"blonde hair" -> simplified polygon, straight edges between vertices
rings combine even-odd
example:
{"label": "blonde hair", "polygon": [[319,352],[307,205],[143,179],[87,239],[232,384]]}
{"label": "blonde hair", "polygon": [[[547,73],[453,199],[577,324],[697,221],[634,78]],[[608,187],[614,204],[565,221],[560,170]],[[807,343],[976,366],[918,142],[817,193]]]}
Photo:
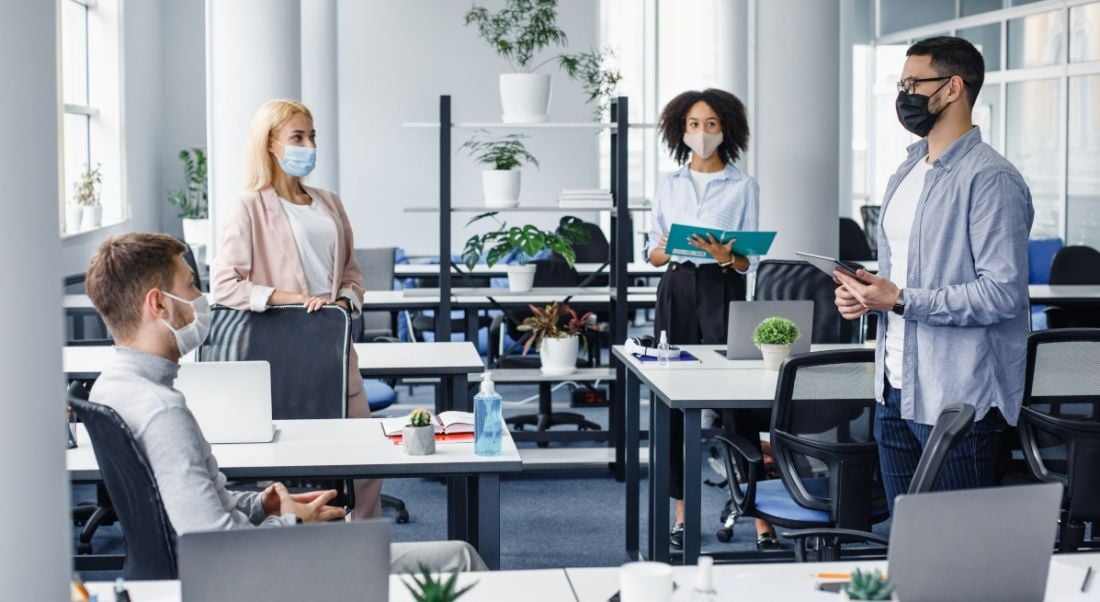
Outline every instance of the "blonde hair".
{"label": "blonde hair", "polygon": [[272,135],[296,115],[302,114],[312,119],[312,115],[308,108],[298,101],[286,99],[275,99],[267,102],[258,110],[251,123],[245,147],[245,154],[242,169],[242,186],[244,190],[255,191],[269,187],[272,183],[276,160],[269,150]]}

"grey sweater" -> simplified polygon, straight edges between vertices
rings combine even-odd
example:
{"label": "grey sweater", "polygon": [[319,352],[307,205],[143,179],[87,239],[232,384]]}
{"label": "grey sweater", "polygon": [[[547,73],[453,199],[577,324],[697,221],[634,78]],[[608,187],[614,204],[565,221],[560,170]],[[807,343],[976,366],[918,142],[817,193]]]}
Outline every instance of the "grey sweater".
{"label": "grey sweater", "polygon": [[151,465],[169,519],[177,534],[205,531],[245,528],[254,525],[291,525],[295,523],[294,515],[266,517],[261,506],[260,494],[253,492],[236,492],[225,489],[226,477],[221,473],[206,441],[182,394],[173,388],[180,365],[160,357],[125,347],[116,347],[114,357],[102,371],[90,394],[91,401],[109,406],[121,416],[133,433]]}

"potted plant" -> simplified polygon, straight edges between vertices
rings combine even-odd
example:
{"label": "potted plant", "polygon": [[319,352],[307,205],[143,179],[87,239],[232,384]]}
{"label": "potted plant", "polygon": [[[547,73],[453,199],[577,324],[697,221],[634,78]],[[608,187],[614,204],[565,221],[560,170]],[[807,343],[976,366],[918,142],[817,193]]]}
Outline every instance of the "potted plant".
{"label": "potted plant", "polygon": [[840,600],[846,601],[853,600],[888,601],[897,599],[894,585],[878,570],[864,572],[857,569],[851,575],[849,582],[841,592]]}
{"label": "potted plant", "polygon": [[460,589],[456,589],[459,572],[458,568],[445,579],[437,579],[428,568],[421,565],[419,575],[415,574],[410,575],[413,583],[402,581],[416,602],[453,602],[474,587],[477,583],[472,583]]}
{"label": "potted plant", "polygon": [[466,225],[470,225],[483,219],[492,218],[497,222],[497,228],[487,233],[472,236],[466,242],[462,257],[467,267],[472,270],[485,254],[485,263],[490,267],[507,258],[514,257],[518,264],[508,266],[509,289],[514,292],[526,292],[532,288],[535,266],[528,263],[544,250],[550,250],[561,256],[572,267],[576,259],[573,244],[588,243],[590,237],[581,220],[573,216],[562,216],[555,231],[545,231],[533,225],[507,227],[507,223],[497,218],[497,212],[488,212],[474,217]]}
{"label": "potted plant", "polygon": [[[467,12],[464,18],[465,25],[476,25],[480,37],[511,65],[513,73],[500,75],[500,93],[504,122],[519,123],[546,122],[548,115],[551,92],[550,75],[534,73],[539,68],[556,60],[569,76],[580,81],[588,93],[590,101],[608,95],[621,78],[619,72],[605,66],[612,53],[607,50],[596,50],[575,55],[562,54],[550,57],[532,67],[531,62],[543,50],[551,45],[566,46],[568,42],[566,34],[556,24],[557,0],[507,0],[505,7],[495,13],[476,5]],[[597,118],[602,110],[597,109]]]}
{"label": "potted plant", "polygon": [[782,317],[769,317],[761,322],[754,331],[753,342],[762,352],[765,368],[769,370],[778,370],[790,352],[790,345],[799,338],[800,334],[798,327],[793,321]]}
{"label": "potted plant", "polygon": [[209,244],[208,191],[206,155],[203,150],[198,148],[180,150],[179,155],[186,180],[186,189],[169,191],[169,202],[177,207],[182,220],[184,240],[190,245],[196,246]]}
{"label": "potted plant", "polygon": [[520,331],[532,333],[524,345],[523,352],[525,356],[533,346],[540,354],[541,370],[544,374],[557,376],[575,373],[578,353],[579,341],[586,340],[581,337],[586,330],[597,330],[593,313],[589,312],[580,317],[568,304],[556,301],[540,309],[533,305],[529,305],[533,315],[525,319],[518,328]]}
{"label": "potted plant", "polygon": [[519,134],[512,134],[497,138],[492,138],[486,130],[479,130],[478,135],[464,143],[460,149],[466,149],[477,162],[492,167],[482,171],[483,194],[485,206],[489,208],[510,208],[519,205],[520,183],[520,172],[518,168],[525,163],[538,167],[538,160],[527,151],[522,141],[527,137]]}
{"label": "potted plant", "polygon": [[419,408],[412,411],[409,415],[407,424],[402,431],[402,438],[406,455],[434,455],[436,446],[435,431],[431,414],[425,409]]}
{"label": "potted plant", "polygon": [[[74,204],[79,210],[71,210],[66,214],[67,219],[71,219],[72,226],[78,224],[81,231],[87,230],[99,227],[102,221],[102,207],[100,203],[100,187],[102,182],[101,165],[97,163],[96,167],[92,169],[86,166],[74,186]],[[75,218],[79,212],[79,219]],[[67,221],[67,227],[71,223]]]}

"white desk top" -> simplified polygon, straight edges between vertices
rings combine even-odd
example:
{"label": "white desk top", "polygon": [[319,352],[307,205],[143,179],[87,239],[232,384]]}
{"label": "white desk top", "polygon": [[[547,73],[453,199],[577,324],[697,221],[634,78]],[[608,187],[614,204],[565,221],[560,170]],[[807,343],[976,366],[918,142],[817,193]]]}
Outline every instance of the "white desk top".
{"label": "white desk top", "polygon": [[[438,475],[513,472],[522,470],[522,462],[510,436],[503,438],[503,455],[496,457],[483,457],[474,455],[472,442],[438,444],[436,454],[428,456],[410,456],[405,454],[402,446],[393,444],[382,435],[381,419],[335,419],[331,420],[305,420],[275,421],[279,433],[271,444],[212,444],[212,450],[222,471],[230,478],[272,478],[315,477],[339,478]],[[98,480],[98,466],[87,432],[79,424],[77,437],[78,447],[66,451],[66,464],[72,480]]]}
{"label": "white desk top", "polygon": [[1049,303],[1073,301],[1084,302],[1088,301],[1100,302],[1100,285],[1029,285],[1029,298],[1032,303]]}
{"label": "white desk top", "polygon": [[[398,264],[394,266],[395,276],[399,278],[408,277],[426,277],[439,276],[439,264]],[[462,274],[468,274],[475,277],[494,276],[505,276],[507,272],[507,264],[497,264],[492,267],[482,264],[477,264],[472,271],[467,269],[465,265],[460,265],[460,272],[455,272],[452,268],[452,275],[457,278]],[[658,276],[665,271],[665,267],[656,267],[644,262],[630,262],[627,267],[628,274],[634,276]],[[596,273],[603,264],[592,262],[579,262],[574,265],[577,272],[583,276]],[[613,267],[609,265],[602,273],[610,273]]]}
{"label": "white desk top", "polygon": [[[681,345],[680,348],[695,355],[701,361],[671,362],[667,368],[661,368],[654,362],[643,363],[631,354],[627,353],[624,345],[613,345],[612,350],[613,354],[636,371],[647,371],[657,370],[666,371],[730,369],[750,370],[763,368],[763,359],[737,360],[730,360],[725,357],[726,345]],[[833,344],[811,345],[811,352],[851,349],[874,349],[874,341],[863,344]]]}
{"label": "white desk top", "polygon": [[[477,584],[461,598],[462,602],[491,602],[521,598],[526,602],[558,602],[576,600],[564,570],[560,569],[503,571],[460,574],[457,586],[462,587],[471,583]],[[166,581],[141,581],[127,582],[127,587],[132,599],[138,602],[181,602],[180,581]],[[390,575],[389,600],[393,602],[412,602],[413,598],[402,582],[411,580],[409,576]],[[90,593],[97,594],[99,602],[113,602],[113,583],[103,582],[91,582],[86,584]]]}
{"label": "white desk top", "polygon": [[[417,298],[410,298],[404,295],[404,291],[398,290],[373,290],[364,292],[363,308],[367,310],[390,309],[400,309],[408,307],[431,307],[438,302],[438,293],[435,299],[431,297]],[[68,294],[63,296],[63,308],[76,310],[83,309],[94,310],[94,307],[86,294]],[[208,299],[213,303],[209,293],[205,293]]]}
{"label": "white desk top", "polygon": [[[719,599],[806,601],[838,602],[839,597],[835,594],[815,590],[817,573],[826,572],[832,573],[878,569],[885,572],[887,562],[881,561],[844,561],[828,563],[767,563],[714,565],[713,575]],[[1085,567],[1092,565],[1094,571],[1100,568],[1100,553],[1054,555],[1051,560],[1052,568],[1044,600],[1051,602],[1079,600],[1096,600],[1100,592],[1100,585],[1093,584],[1087,594],[1081,594],[1079,590]],[[619,567],[601,568],[569,568],[565,570],[579,602],[606,602],[619,588]],[[678,587],[672,598],[673,602],[690,601],[697,568],[693,566],[673,566],[673,575]]]}
{"label": "white desk top", "polygon": [[359,370],[365,375],[374,374],[389,376],[420,375],[464,374],[484,371],[484,363],[475,346],[468,342],[422,342],[418,343],[355,343],[354,347],[357,353]]}

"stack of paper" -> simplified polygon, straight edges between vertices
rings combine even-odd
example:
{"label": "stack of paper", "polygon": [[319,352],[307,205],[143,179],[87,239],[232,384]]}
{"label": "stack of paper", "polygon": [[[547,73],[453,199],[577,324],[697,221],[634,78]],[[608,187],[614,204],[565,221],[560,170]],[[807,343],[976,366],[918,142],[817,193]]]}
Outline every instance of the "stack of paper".
{"label": "stack of paper", "polygon": [[563,189],[560,194],[558,199],[559,207],[565,208],[602,210],[603,209],[611,209],[613,205],[613,201],[611,193],[607,190],[601,189]]}

